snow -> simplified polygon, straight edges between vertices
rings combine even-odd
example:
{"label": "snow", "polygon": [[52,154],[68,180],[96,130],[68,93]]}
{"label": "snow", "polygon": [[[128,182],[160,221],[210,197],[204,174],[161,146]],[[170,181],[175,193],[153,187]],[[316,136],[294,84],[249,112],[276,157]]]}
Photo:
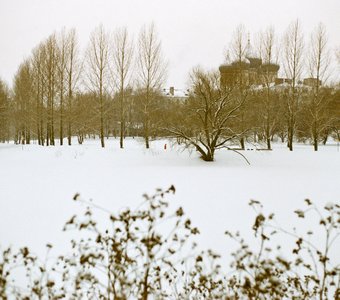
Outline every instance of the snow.
{"label": "snow", "polygon": [[[294,152],[289,152],[284,144],[275,144],[273,151],[244,151],[251,165],[247,165],[244,159],[232,151],[224,150],[217,152],[215,162],[205,162],[200,160],[196,152],[183,151],[165,140],[153,141],[149,150],[145,149],[142,139],[126,139],[124,149],[119,149],[119,140],[111,139],[106,142],[106,148],[102,149],[98,140],[88,140],[82,145],[46,147],[35,145],[26,145],[0,144],[0,245],[4,247],[10,245],[17,247],[28,246],[39,255],[45,255],[47,242],[53,244],[55,253],[62,251],[67,247],[70,236],[62,230],[64,224],[73,215],[82,211],[81,205],[71,200],[75,193],[80,193],[83,199],[92,199],[96,203],[116,213],[125,206],[136,207],[142,200],[142,193],[152,194],[158,187],[166,189],[173,183],[176,188],[176,195],[169,198],[174,208],[181,206],[201,232],[198,241],[201,249],[212,248],[223,255],[231,252],[232,245],[224,236],[225,230],[235,231],[239,230],[247,239],[252,237],[251,227],[256,215],[248,205],[250,198],[263,202],[265,212],[275,212],[282,226],[290,228],[298,222],[293,210],[304,208],[304,199],[309,198],[320,207],[330,203],[339,203],[340,159],[339,147],[335,144],[320,147],[320,151],[314,152],[311,145],[296,145]],[[335,251],[332,255],[339,262],[340,254]],[[332,250],[339,248],[337,243]],[[163,150],[166,142],[167,149]]]}

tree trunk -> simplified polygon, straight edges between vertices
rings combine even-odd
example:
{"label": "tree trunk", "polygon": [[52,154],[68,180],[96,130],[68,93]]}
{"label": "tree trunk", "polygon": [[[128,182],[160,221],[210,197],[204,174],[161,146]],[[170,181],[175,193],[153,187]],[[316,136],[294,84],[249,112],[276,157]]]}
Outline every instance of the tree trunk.
{"label": "tree trunk", "polygon": [[71,146],[72,142],[71,138],[72,136],[72,126],[71,122],[72,110],[72,93],[70,90],[69,95],[68,103],[69,101],[68,109],[67,132],[68,145]]}
{"label": "tree trunk", "polygon": [[268,112],[266,123],[266,132],[265,130],[266,135],[267,149],[270,150],[271,150],[271,140],[270,129],[270,125],[269,112]]}
{"label": "tree trunk", "polygon": [[323,139],[323,145],[326,145],[328,138],[328,132],[326,132]]}
{"label": "tree trunk", "polygon": [[144,135],[145,139],[146,149],[148,149],[150,148],[149,141],[149,128],[150,124],[149,115],[149,110],[150,94],[149,87],[147,87],[146,98],[146,103],[144,107]]}
{"label": "tree trunk", "polygon": [[294,127],[293,122],[291,115],[289,118],[287,132],[287,146],[291,152],[292,150],[293,152],[293,138],[294,132],[293,125]]}
{"label": "tree trunk", "polygon": [[289,137],[289,146],[288,146],[290,151],[293,151],[293,130],[291,127]]}
{"label": "tree trunk", "polygon": [[63,95],[62,93],[64,92],[61,92],[60,105],[60,145],[63,145]]}
{"label": "tree trunk", "polygon": [[104,125],[103,108],[103,98],[101,94],[100,99],[100,131],[101,147],[103,148],[105,147],[104,136]]}
{"label": "tree trunk", "polygon": [[149,141],[149,121],[147,120],[146,119],[144,129],[144,133],[146,148],[148,149],[150,148]]}
{"label": "tree trunk", "polygon": [[54,103],[52,102],[54,102],[52,99],[51,110],[51,124],[50,131],[51,129],[50,138],[51,139],[50,144],[54,146],[55,145],[54,128]]}
{"label": "tree trunk", "polygon": [[243,136],[240,140],[240,146],[243,151],[245,148],[245,141]]}
{"label": "tree trunk", "polygon": [[124,133],[124,124],[125,123],[121,122],[120,127],[120,148],[123,149],[123,145]]}
{"label": "tree trunk", "polygon": [[121,76],[121,84],[122,84],[120,88],[121,89],[120,96],[120,147],[122,150],[123,146],[123,143],[125,126],[124,109],[124,85],[123,87],[124,81],[123,76]]}
{"label": "tree trunk", "polygon": [[69,77],[68,81],[69,83],[68,90],[68,103],[67,122],[67,134],[68,144],[70,147],[72,143],[71,139],[72,135],[72,126],[71,122],[72,112],[72,95],[73,97],[72,90],[72,86],[73,74],[72,69],[73,55],[71,55],[71,66],[68,77]]}
{"label": "tree trunk", "polygon": [[200,152],[202,155],[202,159],[205,161],[212,161],[210,162],[214,161],[214,155],[215,149],[211,149],[207,150],[203,155],[201,150]]}
{"label": "tree trunk", "polygon": [[149,270],[149,266],[146,271],[146,273],[144,277],[143,283],[144,289],[143,287],[142,298],[140,299],[144,300],[147,300],[148,298],[148,284]]}
{"label": "tree trunk", "polygon": [[318,125],[314,124],[313,133],[313,141],[314,151],[318,151],[318,137],[317,126]]}

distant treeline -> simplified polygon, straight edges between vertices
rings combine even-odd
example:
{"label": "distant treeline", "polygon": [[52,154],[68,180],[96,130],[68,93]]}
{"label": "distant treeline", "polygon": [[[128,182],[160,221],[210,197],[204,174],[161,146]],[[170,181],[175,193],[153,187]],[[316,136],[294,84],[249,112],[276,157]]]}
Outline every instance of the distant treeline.
{"label": "distant treeline", "polygon": [[[245,141],[263,142],[271,150],[271,141],[278,136],[293,151],[293,140],[309,140],[317,151],[319,142],[326,142],[330,134],[339,140],[340,120],[340,97],[339,84],[327,85],[332,63],[339,63],[339,51],[331,52],[328,46],[326,30],[321,23],[316,27],[307,42],[299,21],[290,24],[282,38],[278,39],[272,26],[258,34],[251,48],[246,29],[241,25],[236,28],[226,54],[226,61],[233,64],[238,71],[231,85],[222,81],[218,70],[206,71],[199,67],[194,68],[189,75],[190,80],[188,97],[170,97],[161,92],[166,80],[167,65],[154,24],[142,28],[135,42],[124,27],[109,33],[101,25],[92,32],[85,52],[81,53],[75,29],[52,34],[36,46],[29,57],[23,61],[14,77],[12,89],[0,80],[0,140],[28,144],[35,139],[38,144],[47,146],[67,143],[71,145],[73,136],[77,136],[80,143],[89,136],[100,136],[101,147],[105,147],[105,137],[116,136],[120,138],[120,147],[124,147],[124,136],[143,136],[148,149],[150,137],[172,136],[196,148],[205,160],[213,160],[215,150],[237,141],[242,150],[245,146]],[[261,59],[264,65],[276,64],[289,80],[286,84],[275,86],[271,71],[264,69],[255,82],[249,81],[250,75],[243,67],[250,54]],[[300,83],[306,77],[313,79],[308,86]]]}

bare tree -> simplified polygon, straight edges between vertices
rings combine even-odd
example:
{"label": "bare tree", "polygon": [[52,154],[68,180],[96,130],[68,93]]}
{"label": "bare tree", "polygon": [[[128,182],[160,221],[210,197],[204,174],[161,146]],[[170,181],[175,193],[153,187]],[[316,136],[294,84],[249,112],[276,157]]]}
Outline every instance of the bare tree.
{"label": "bare tree", "polygon": [[261,116],[263,120],[263,129],[265,140],[266,138],[267,149],[271,151],[271,138],[273,134],[275,129],[277,113],[278,111],[275,104],[277,100],[273,92],[271,84],[274,82],[279,66],[277,63],[277,53],[275,45],[276,41],[275,35],[275,31],[273,27],[268,27],[265,32],[260,33],[260,46],[259,53],[262,60],[262,65],[260,77],[260,82],[264,85],[264,89],[261,92],[261,100],[262,107],[261,112]]}
{"label": "bare tree", "polygon": [[44,101],[46,94],[46,78],[44,75],[44,68],[46,56],[46,51],[45,46],[42,42],[33,50],[31,59],[32,71],[32,76],[33,90],[36,106],[35,111],[36,109],[35,118],[36,122],[37,138],[39,145],[44,145],[45,141],[44,132],[45,132],[44,127],[45,120],[44,119]]}
{"label": "bare tree", "polygon": [[326,79],[327,73],[330,61],[329,52],[327,48],[327,41],[326,30],[323,24],[320,23],[315,29],[311,36],[308,61],[309,74],[312,79],[312,90],[311,101],[309,106],[310,120],[309,124],[315,152],[316,150],[317,152],[320,134],[325,128],[327,124],[327,119],[324,114],[325,108],[325,100],[320,91],[321,85]]}
{"label": "bare tree", "polygon": [[88,86],[91,91],[97,95],[99,101],[100,123],[100,132],[101,146],[105,148],[104,137],[104,93],[107,88],[109,71],[109,38],[107,33],[102,25],[101,25],[92,32],[86,55],[88,68],[87,78],[88,80]]}
{"label": "bare tree", "polygon": [[138,55],[137,59],[138,69],[138,76],[137,80],[139,88],[143,91],[141,98],[143,109],[143,126],[146,148],[149,148],[150,124],[150,113],[151,105],[154,95],[161,87],[165,80],[166,70],[167,65],[164,60],[161,48],[161,42],[158,37],[154,24],[143,27],[139,35],[138,44]]}
{"label": "bare tree", "polygon": [[6,83],[0,78],[0,142],[4,142],[10,138],[10,117],[9,113],[10,105],[10,91]]}
{"label": "bare tree", "polygon": [[133,47],[132,41],[129,37],[128,32],[126,28],[121,28],[114,31],[113,50],[112,54],[113,60],[113,72],[114,82],[118,90],[119,96],[119,108],[120,130],[120,148],[123,148],[123,143],[125,128],[126,111],[125,102],[125,92],[130,82],[131,73],[132,69]]}
{"label": "bare tree", "polygon": [[58,68],[59,94],[59,100],[60,98],[59,107],[59,133],[60,145],[63,145],[64,133],[63,129],[64,127],[64,100],[66,84],[66,77],[67,55],[67,38],[66,34],[65,29],[63,29],[59,37],[58,42],[58,50],[59,58],[57,68]]}
{"label": "bare tree", "polygon": [[290,24],[284,36],[283,44],[284,46],[283,60],[284,70],[286,75],[291,81],[289,92],[287,95],[287,135],[288,141],[287,145],[290,151],[293,151],[293,140],[295,132],[296,124],[296,120],[300,95],[298,84],[302,74],[303,60],[303,53],[304,45],[303,34],[301,28],[300,22],[297,20]]}
{"label": "bare tree", "polygon": [[47,128],[46,145],[55,145],[55,135],[54,126],[55,120],[54,121],[55,108],[55,104],[57,88],[57,79],[58,51],[56,36],[55,34],[52,34],[46,41],[44,44],[45,46],[46,57],[44,67],[44,71],[46,79],[47,91]]}
{"label": "bare tree", "polygon": [[31,126],[32,120],[32,103],[33,97],[32,74],[30,62],[29,60],[25,60],[19,67],[14,79],[14,88],[15,110],[15,118],[16,136],[15,141],[19,143],[26,144],[30,144],[32,130]]}
{"label": "bare tree", "polygon": [[232,60],[240,64],[246,60],[247,52],[248,48],[248,44],[246,30],[245,26],[243,24],[239,24],[241,25],[238,25],[235,31],[234,31],[230,46],[230,52],[232,56]]}
{"label": "bare tree", "polygon": [[[247,55],[249,54],[249,44],[247,38],[246,29],[244,25],[240,24],[236,29],[233,34],[233,36],[230,45],[230,51],[232,58],[238,70],[237,75],[234,81],[235,86],[240,90],[240,95],[242,95],[244,90],[249,86],[251,79],[249,78],[249,74],[245,71]],[[246,132],[245,127],[245,111],[241,111],[246,107],[242,106],[240,115],[239,113],[241,131]],[[240,143],[241,149],[245,149],[245,143],[244,136],[240,136]]]}
{"label": "bare tree", "polygon": [[194,146],[201,155],[202,159],[206,161],[213,161],[217,149],[226,148],[234,150],[228,147],[228,142],[243,135],[244,132],[237,132],[233,127],[233,121],[238,117],[241,112],[240,110],[245,103],[246,93],[240,96],[240,90],[234,87],[220,86],[220,75],[218,71],[206,72],[199,68],[195,68],[191,74],[191,88],[192,92],[188,100],[180,107],[175,112],[174,123],[167,125],[168,131],[183,141],[189,146]]}
{"label": "bare tree", "polygon": [[71,29],[67,35],[67,46],[66,65],[67,87],[67,111],[68,109],[67,118],[67,131],[68,145],[71,145],[72,141],[72,123],[73,117],[72,115],[73,111],[72,107],[74,92],[76,88],[81,74],[82,68],[79,57],[79,52],[77,35],[75,29]]}

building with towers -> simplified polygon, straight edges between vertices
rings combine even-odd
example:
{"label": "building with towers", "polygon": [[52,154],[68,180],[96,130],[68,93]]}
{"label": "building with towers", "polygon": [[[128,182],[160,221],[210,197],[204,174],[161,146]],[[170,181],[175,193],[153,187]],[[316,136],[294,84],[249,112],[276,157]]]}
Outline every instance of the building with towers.
{"label": "building with towers", "polygon": [[245,85],[261,85],[265,83],[274,83],[278,77],[278,72],[280,67],[278,64],[270,63],[266,63],[262,61],[262,59],[253,54],[251,47],[249,37],[247,47],[246,54],[243,59],[234,61],[229,64],[224,64],[219,67],[221,78],[221,85],[226,86],[230,86],[241,83]]}

